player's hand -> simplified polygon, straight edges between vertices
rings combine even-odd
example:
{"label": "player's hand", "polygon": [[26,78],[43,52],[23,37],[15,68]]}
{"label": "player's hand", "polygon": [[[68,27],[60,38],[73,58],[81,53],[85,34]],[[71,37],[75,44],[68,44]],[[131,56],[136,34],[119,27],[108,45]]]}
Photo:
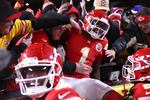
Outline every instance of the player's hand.
{"label": "player's hand", "polygon": [[105,53],[106,57],[110,58],[110,62],[111,62],[115,59],[115,55],[117,53],[113,50],[106,50]]}
{"label": "player's hand", "polygon": [[65,3],[61,5],[57,12],[58,13],[62,14],[62,13],[68,9],[69,4],[67,3]]}
{"label": "player's hand", "polygon": [[140,43],[136,43],[133,47],[135,51],[136,51],[143,48],[147,48],[148,46],[144,44]]}
{"label": "player's hand", "polygon": [[90,74],[92,72],[92,68],[89,66],[85,64],[81,63],[76,63],[76,71],[77,73],[86,74]]}
{"label": "player's hand", "polygon": [[80,34],[81,32],[81,28],[79,24],[72,18],[70,18],[70,23],[72,26],[72,27],[76,28],[79,32]]}

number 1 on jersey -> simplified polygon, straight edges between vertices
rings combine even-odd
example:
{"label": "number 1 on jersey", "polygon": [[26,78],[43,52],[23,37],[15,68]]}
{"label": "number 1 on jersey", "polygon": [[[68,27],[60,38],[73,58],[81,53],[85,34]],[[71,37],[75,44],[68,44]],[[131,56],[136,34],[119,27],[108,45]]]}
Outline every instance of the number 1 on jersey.
{"label": "number 1 on jersey", "polygon": [[79,63],[84,63],[82,64],[86,63],[86,58],[88,57],[89,51],[90,49],[87,47],[85,47],[81,49],[82,56],[80,58]]}

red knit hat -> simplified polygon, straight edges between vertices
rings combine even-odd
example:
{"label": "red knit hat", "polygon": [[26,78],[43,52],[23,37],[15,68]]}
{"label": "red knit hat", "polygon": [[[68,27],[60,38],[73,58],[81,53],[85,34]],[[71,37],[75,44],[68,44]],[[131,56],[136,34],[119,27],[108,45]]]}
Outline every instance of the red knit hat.
{"label": "red knit hat", "polygon": [[69,4],[71,5],[68,5],[68,7],[71,6],[69,10],[68,8],[68,11],[65,13],[68,15],[73,14],[77,14],[77,17],[81,16],[80,15],[78,9],[77,11],[77,7],[76,9],[73,5]]}
{"label": "red knit hat", "polygon": [[8,20],[12,20],[18,18],[21,14],[21,12],[18,12],[18,14],[8,2],[5,1],[7,0],[1,0],[0,3],[0,11],[4,12],[2,13],[0,13],[0,22],[7,21]]}

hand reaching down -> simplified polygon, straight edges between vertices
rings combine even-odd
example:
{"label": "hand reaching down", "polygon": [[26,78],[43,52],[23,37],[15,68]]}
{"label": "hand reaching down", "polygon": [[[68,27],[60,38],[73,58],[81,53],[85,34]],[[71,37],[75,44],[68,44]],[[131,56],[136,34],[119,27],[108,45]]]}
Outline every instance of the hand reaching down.
{"label": "hand reaching down", "polygon": [[117,53],[113,50],[106,50],[105,53],[106,57],[110,58],[110,62],[111,62],[115,59],[115,55]]}
{"label": "hand reaching down", "polygon": [[89,66],[85,64],[81,63],[76,63],[76,71],[77,73],[86,74],[90,74],[92,72],[92,68]]}

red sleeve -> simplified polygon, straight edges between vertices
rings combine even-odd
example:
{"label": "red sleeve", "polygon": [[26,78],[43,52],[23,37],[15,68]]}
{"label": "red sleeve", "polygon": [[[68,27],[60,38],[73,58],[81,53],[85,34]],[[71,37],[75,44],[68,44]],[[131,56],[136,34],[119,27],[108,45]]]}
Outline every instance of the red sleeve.
{"label": "red sleeve", "polygon": [[42,15],[42,11],[40,10],[38,10],[35,15],[35,18],[40,18]]}
{"label": "red sleeve", "polygon": [[143,83],[139,83],[134,86],[134,91],[133,96],[135,99],[136,100],[137,100],[142,97],[145,97],[150,96],[150,84]]}

